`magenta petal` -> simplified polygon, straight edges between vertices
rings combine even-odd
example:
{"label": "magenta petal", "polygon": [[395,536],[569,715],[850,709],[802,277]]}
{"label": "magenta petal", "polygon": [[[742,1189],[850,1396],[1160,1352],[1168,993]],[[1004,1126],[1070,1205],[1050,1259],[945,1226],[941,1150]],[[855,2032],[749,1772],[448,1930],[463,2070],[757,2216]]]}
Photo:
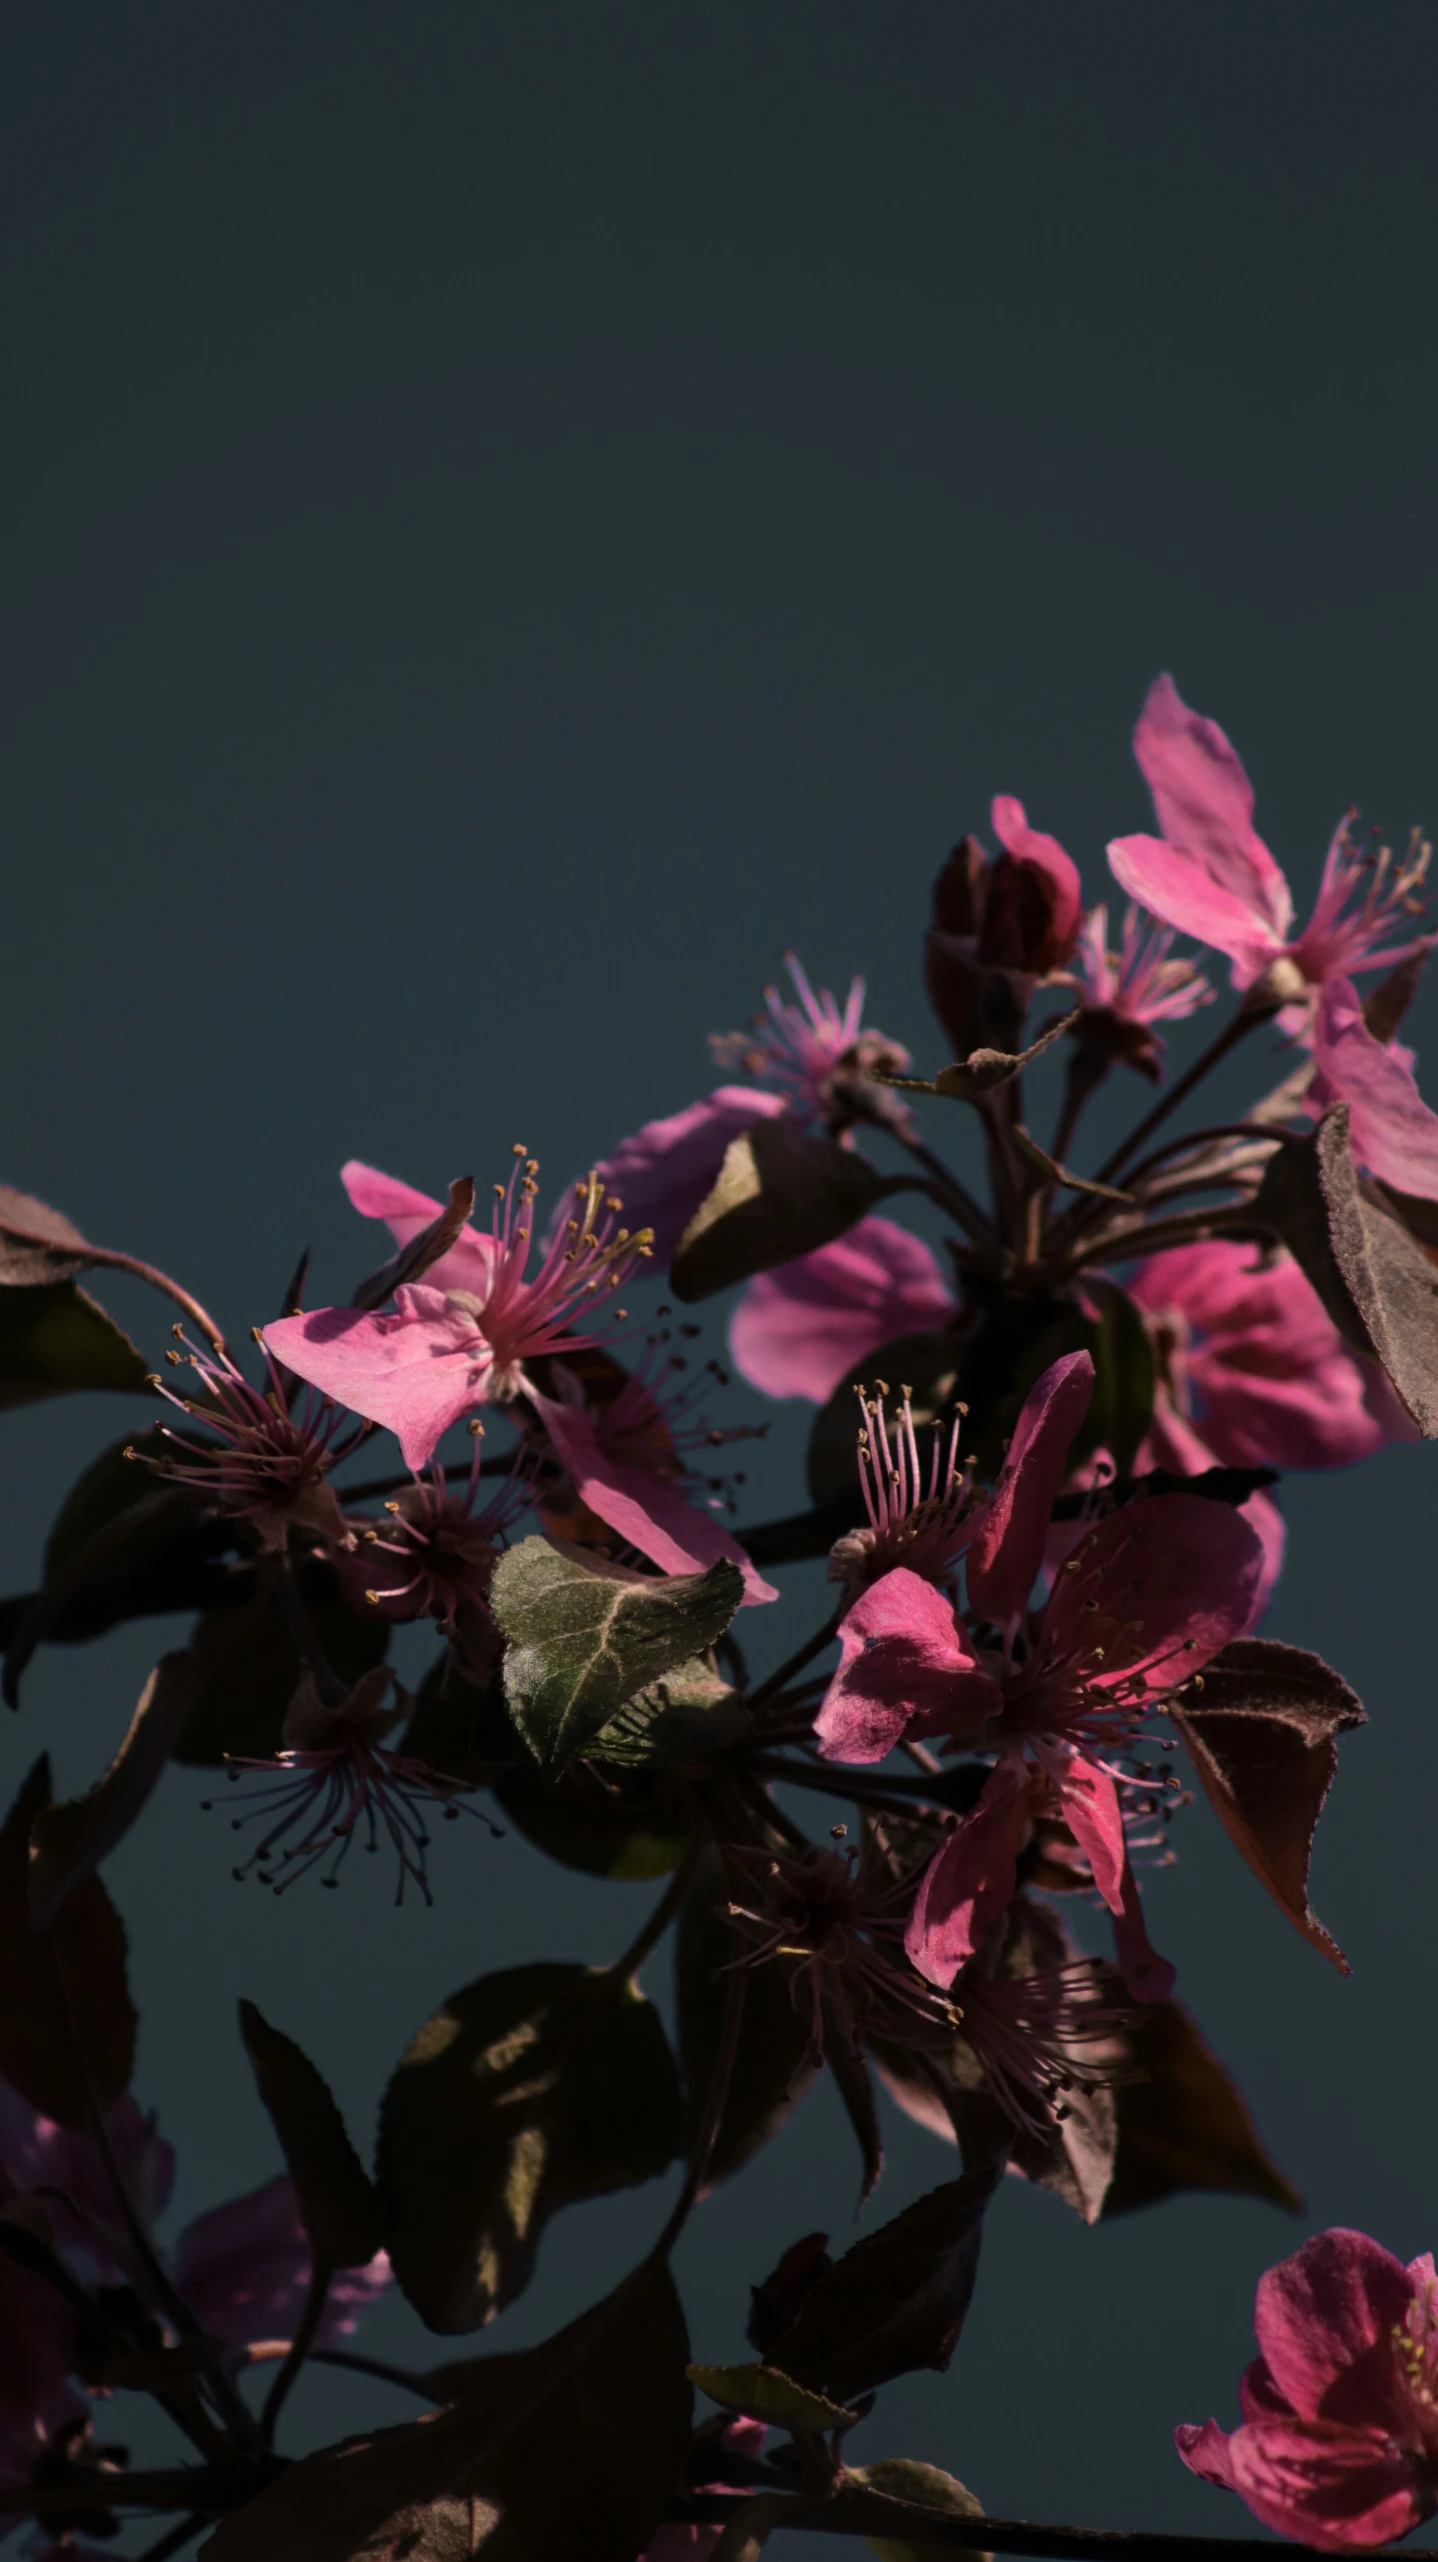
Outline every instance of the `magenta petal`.
{"label": "magenta petal", "polygon": [[[1096,1640],[1105,1646],[1103,1667],[1088,1678],[1094,1692],[1137,1673],[1152,1693],[1169,1688],[1201,1669],[1213,1654],[1250,1625],[1264,1570],[1263,1545],[1252,1526],[1226,1503],[1174,1493],[1128,1503],[1087,1532],[1058,1576],[1042,1621],[1042,1652],[1054,1662],[1085,1654]],[[1099,1614],[1089,1612],[1089,1601],[1098,1600]]]}
{"label": "magenta petal", "polygon": [[1137,2001],[1152,2002],[1167,2000],[1174,1988],[1177,1970],[1154,1949],[1149,1939],[1139,1892],[1131,1861],[1126,1860],[1121,1885],[1121,1900],[1114,1914],[1114,1936],[1117,1964],[1126,1988]]}
{"label": "magenta petal", "polygon": [[1091,1356],[1083,1350],[1063,1357],[1044,1372],[1024,1403],[994,1494],[981,1516],[968,1551],[968,1591],[971,1608],[1000,1627],[1014,1626],[1026,1610],[1041,1566],[1053,1503],[1066,1475],[1069,1448],[1090,1403],[1095,1373]]}
{"label": "magenta petal", "polygon": [[713,1516],[691,1503],[674,1481],[613,1459],[603,1448],[593,1419],[583,1411],[543,1396],[532,1388],[526,1390],[584,1505],[638,1551],[671,1575],[703,1572],[722,1557],[738,1565],[744,1577],[744,1605],[777,1600],[779,1592],[759,1575],[741,1546]]}
{"label": "magenta petal", "polygon": [[[1350,2228],[1331,2228],[1307,2240],[1291,2258],[1266,2272],[1258,2283],[1254,2332],[1275,2386],[1300,2418],[1325,2416],[1331,2388],[1379,2342],[1388,2343],[1394,2328],[1405,2322],[1414,2288],[1404,2265],[1369,2236]],[[1373,2399],[1366,2409],[1345,2408],[1345,2420],[1381,2427],[1392,2425],[1397,2366],[1385,2355],[1378,2365],[1365,2364]]]}
{"label": "magenta petal", "polygon": [[934,1586],[907,1568],[894,1568],[861,1594],[847,1613],[840,1629],[841,1661],[816,1718],[815,1731],[826,1759],[865,1763],[881,1760],[911,1725],[932,1733],[984,1722],[1002,1704],[997,1687],[978,1667],[956,1624],[952,1606]]}
{"label": "magenta petal", "polygon": [[771,1397],[805,1397],[822,1403],[850,1370],[895,1337],[940,1326],[953,1312],[954,1298],[928,1245],[886,1218],[869,1215],[840,1239],[751,1280],[736,1305],[729,1329],[729,1346],[736,1368],[755,1387]]}
{"label": "magenta petal", "polygon": [[1233,888],[1214,880],[1189,851],[1148,835],[1138,834],[1110,841],[1106,849],[1110,868],[1125,893],[1154,917],[1231,958],[1237,983],[1243,986],[1260,974],[1280,946],[1255,914],[1252,903]]}
{"label": "magenta petal", "polygon": [[[351,1159],[341,1168],[341,1179],[352,1205],[361,1215],[381,1219],[389,1226],[397,1246],[402,1248],[441,1214],[444,1204],[360,1161]],[[493,1259],[491,1242],[467,1225],[449,1252],[429,1268],[424,1277],[432,1288],[465,1289],[482,1298],[489,1290]]]}
{"label": "magenta petal", "polygon": [[911,1962],[928,1981],[946,1989],[1007,1909],[1015,1891],[1018,1854],[1029,1818],[1030,1784],[1025,1765],[1016,1756],[998,1762],[972,1811],[948,1836],[922,1878],[904,1939]]}
{"label": "magenta petal", "polygon": [[[202,2329],[233,2347],[291,2338],[304,2305],[312,2256],[290,2179],[282,2176],[193,2220],[180,2236],[175,2258],[175,2282],[199,2320]],[[389,2284],[389,2263],[382,2253],[366,2267],[342,2271],[335,2277],[319,2339],[322,2344],[353,2329],[359,2311]]]}
{"label": "magenta petal", "polygon": [[1275,2418],[1242,2425],[1229,2440],[1230,2484],[1259,2520],[1281,2535],[1325,2551],[1367,2551],[1406,2533],[1435,2507],[1433,2494],[1423,2477],[1425,2469],[1377,2429],[1350,2428],[1331,2421]]}
{"label": "magenta petal", "polygon": [[1112,1912],[1122,1911],[1127,1851],[1116,1786],[1110,1776],[1080,1754],[1072,1756],[1058,1784],[1063,1818],[1091,1865],[1096,1891]]}
{"label": "magenta petal", "polygon": [[1219,724],[1192,711],[1183,701],[1170,675],[1162,674],[1151,685],[1134,732],[1134,753],[1151,792],[1162,837],[1193,855],[1213,882],[1232,891],[1246,906],[1269,944],[1282,943],[1290,936],[1293,918],[1292,900],[1285,877],[1253,825],[1253,790],[1241,761]]}
{"label": "magenta petal", "polygon": [[[1286,1526],[1279,1505],[1271,1494],[1260,1489],[1237,1508],[1241,1519],[1248,1524],[1260,1542],[1261,1557],[1243,1634],[1252,1633],[1260,1625],[1283,1567],[1286,1549]],[[1139,1472],[1158,1465],[1189,1476],[1206,1473],[1218,1456],[1187,1418],[1160,1404],[1155,1406],[1149,1432],[1136,1458]]]}
{"label": "magenta petal", "polygon": [[596,1169],[606,1188],[621,1200],[623,1220],[632,1232],[646,1226],[653,1230],[654,1267],[666,1269],[682,1234],[717,1179],[729,1142],[758,1120],[778,1116],[785,1108],[784,1097],[757,1089],[725,1086],[666,1118],[650,1122],[622,1142]]}
{"label": "magenta petal", "polygon": [[1174,2431],[1175,2445],[1185,2465],[1199,2477],[1219,2487],[1234,2489],[1229,2456],[1230,2437],[1213,2418],[1202,2424],[1179,2424]]}
{"label": "magenta petal", "polygon": [[1058,840],[1028,825],[1024,804],[1012,795],[996,795],[991,802],[991,822],[996,835],[1010,857],[1033,864],[1044,873],[1052,889],[1054,901],[1051,931],[1053,942],[1065,952],[1078,932],[1083,908],[1082,884],[1078,868]]}
{"label": "magenta petal", "polygon": [[426,1464],[442,1434],[455,1420],[484,1402],[492,1364],[473,1315],[452,1305],[441,1291],[422,1284],[397,1290],[395,1311],[376,1314],[335,1307],[275,1321],[264,1330],[265,1343],[291,1371],[342,1405],[396,1433],[406,1465],[417,1471]]}
{"label": "magenta petal", "polygon": [[1360,999],[1350,980],[1328,980],[1320,992],[1314,1023],[1315,1075],[1307,1099],[1317,1112],[1340,1100],[1349,1104],[1353,1152],[1372,1174],[1401,1191],[1427,1199],[1438,1199],[1438,1116],[1421,1100],[1409,1054],[1401,1045],[1380,1043],[1365,1027]]}

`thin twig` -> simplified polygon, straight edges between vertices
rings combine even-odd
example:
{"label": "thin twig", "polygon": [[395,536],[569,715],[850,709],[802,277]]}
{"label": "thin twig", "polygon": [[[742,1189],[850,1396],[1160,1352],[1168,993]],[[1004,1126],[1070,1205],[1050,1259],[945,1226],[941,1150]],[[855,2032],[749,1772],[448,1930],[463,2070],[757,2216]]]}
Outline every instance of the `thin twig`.
{"label": "thin twig", "polygon": [[[857,2537],[905,2539],[926,2550],[989,2551],[1046,2557],[1048,2562],[1271,2562],[1277,2556],[1312,2557],[1312,2547],[1272,2537],[1228,2537],[1087,2528],[948,2514],[846,2484],[832,2502],[795,2498],[775,2517],[774,2526]],[[696,2493],[675,2506],[685,2521],[704,2522],[733,2517],[737,2502],[732,2494]],[[1403,2562],[1438,2562],[1438,2548],[1403,2548]]]}
{"label": "thin twig", "polygon": [[630,1946],[607,1971],[624,1980],[634,1977],[645,1960],[670,1926],[693,1879],[703,1848],[703,1835],[696,1830],[661,1896]]}
{"label": "thin twig", "polygon": [[135,2557],[135,2562],[169,2562],[169,2558],[183,2549],[209,2522],[203,2513],[195,2513],[181,2521]]}
{"label": "thin twig", "polygon": [[650,2256],[655,2259],[668,2257],[700,2194],[718,2137],[729,2096],[747,1992],[747,1969],[739,1965],[729,1970],[718,2045],[684,2182],[674,2207]]}
{"label": "thin twig", "polygon": [[266,2449],[271,2445],[276,2425],[285,2401],[307,2358],[322,2320],[334,2271],[316,2255],[313,2259],[304,2307],[290,2345],[267,2394],[260,2416],[260,2434]]}
{"label": "thin twig", "polygon": [[762,1707],[781,1692],[794,1674],[800,1671],[831,1642],[838,1632],[844,1613],[842,1605],[817,1633],[791,1655],[748,1696],[746,1704],[751,1711]]}
{"label": "thin twig", "polygon": [[118,1251],[92,1248],[87,1250],[87,1261],[92,1267],[109,1268],[124,1271],[145,1282],[170,1299],[183,1310],[202,1331],[221,1358],[229,1358],[226,1341],[218,1325],[198,1300],[161,1270],[141,1260]]}
{"label": "thin twig", "polygon": [[940,1206],[947,1206],[974,1243],[991,1245],[995,1242],[992,1224],[983,1208],[937,1154],[914,1135],[894,1132],[901,1142],[934,1179],[935,1185],[941,1187],[945,1197]]}
{"label": "thin twig", "polygon": [[1280,1010],[1277,1005],[1244,1003],[1199,1057],[1128,1134],[1099,1169],[1096,1180],[1111,1183],[1140,1147],[1248,1032],[1269,1021]]}

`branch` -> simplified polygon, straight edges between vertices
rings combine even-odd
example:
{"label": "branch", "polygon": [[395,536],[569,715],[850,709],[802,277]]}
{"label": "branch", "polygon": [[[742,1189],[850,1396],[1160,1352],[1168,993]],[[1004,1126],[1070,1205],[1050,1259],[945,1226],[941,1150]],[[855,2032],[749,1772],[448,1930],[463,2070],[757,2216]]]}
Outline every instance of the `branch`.
{"label": "branch", "polygon": [[[1044,2557],[1046,2562],[1273,2562],[1274,2556],[1312,2556],[1312,2547],[1272,2537],[1229,2537],[1086,2528],[951,2514],[871,2491],[858,2484],[842,2483],[832,2500],[793,2499],[774,2515],[774,2528],[906,2541],[911,2549],[976,2553],[982,2551]],[[737,2503],[733,2494],[697,2493],[678,2504],[671,2514],[689,2523],[732,2519]],[[1438,2562],[1438,2548],[1404,2548],[1402,2562]]]}

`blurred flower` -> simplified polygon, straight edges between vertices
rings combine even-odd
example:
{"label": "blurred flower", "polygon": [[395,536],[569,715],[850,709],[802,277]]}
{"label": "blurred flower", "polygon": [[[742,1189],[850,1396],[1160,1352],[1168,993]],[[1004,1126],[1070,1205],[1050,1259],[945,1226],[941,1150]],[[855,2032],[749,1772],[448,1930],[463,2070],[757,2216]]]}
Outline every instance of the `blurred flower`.
{"label": "blurred flower", "polygon": [[[862,1028],[865,980],[854,977],[843,1009],[827,988],[816,996],[795,954],[782,956],[800,1002],[787,1002],[774,985],[765,990],[766,1009],[747,1033],[710,1034],[710,1048],[718,1068],[741,1071],[783,1096],[787,1105],[806,1120],[840,1132],[866,1113],[863,1085],[874,1074],[902,1074],[911,1064],[909,1051],[877,1031]],[[886,1102],[884,1117],[892,1117],[892,1102]]]}
{"label": "blurred flower", "polygon": [[1184,1019],[1214,999],[1214,991],[1190,959],[1171,957],[1173,931],[1149,925],[1132,902],[1125,911],[1120,952],[1108,949],[1108,911],[1102,903],[1087,913],[1079,933],[1072,976],[1083,1012],[1074,1034],[1089,1082],[1115,1061],[1123,1061],[1156,1081],[1161,1074],[1162,1041],[1152,1028],[1159,1021]]}
{"label": "blurred flower", "polygon": [[1241,2425],[1227,2434],[1213,2421],[1179,2426],[1174,2435],[1182,2459],[1199,2477],[1236,2492],[1260,2521],[1278,2533],[1324,2551],[1370,2549],[1405,2534],[1438,2509],[1438,2287],[1431,2253],[1404,2265],[1362,2232],[1334,2227],[1307,2240],[1295,2255],[1260,2278],[1254,2307],[1259,2355],[1240,2380]]}
{"label": "blurred flower", "polygon": [[729,1346],[736,1368],[749,1383],[771,1398],[804,1397],[822,1404],[848,1373],[899,1337],[936,1328],[955,1315],[956,1298],[928,1244],[886,1218],[869,1214],[837,1240],[753,1278],[742,1292],[730,1321]]}

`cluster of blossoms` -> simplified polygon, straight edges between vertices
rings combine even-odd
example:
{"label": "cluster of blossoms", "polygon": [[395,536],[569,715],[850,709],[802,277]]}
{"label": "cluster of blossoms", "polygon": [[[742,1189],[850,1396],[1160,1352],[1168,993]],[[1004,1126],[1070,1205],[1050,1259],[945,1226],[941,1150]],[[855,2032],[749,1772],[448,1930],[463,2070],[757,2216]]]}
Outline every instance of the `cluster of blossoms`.
{"label": "cluster of blossoms", "polygon": [[[454,1996],[418,2034],[386,2099],[373,2191],[310,2064],[256,2062],[308,2222],[284,2183],[200,2221],[171,2269],[134,2240],[164,2203],[166,2152],[124,2100],[106,2150],[46,2124],[13,2063],[0,2003],[14,2228],[42,2201],[40,2261],[9,2271],[37,2383],[0,2372],[0,2452],[39,2508],[112,2459],[88,2448],[95,2323],[178,2350],[194,2325],[222,2344],[202,2375],[204,2426],[253,2457],[245,2361],[282,2354],[262,2454],[294,2368],[387,2279],[389,2262],[336,2259],[304,2179],[331,2111],[329,2167],[360,2226],[384,2235],[398,2285],[441,2330],[501,2309],[524,2282],[543,2218],[567,2200],[657,2173],[653,2126],[692,2127],[688,2178],[664,2250],[708,2182],[736,2168],[831,2073],[863,2164],[863,2197],[880,2176],[882,2091],[962,2152],[963,2177],[934,2193],[976,2215],[1004,2168],[1054,2188],[1089,2221],[1167,2193],[1134,2180],[1126,2129],[1171,2132],[1192,2184],[1287,2194],[1239,2098],[1175,1997],[1174,1967],[1150,1943],[1142,1881],[1167,1858],[1188,1769],[1288,1918],[1343,1969],[1306,1902],[1312,1828],[1335,1766],[1334,1739],[1362,1710],[1332,1670],[1258,1633],[1282,1562],[1287,1471],[1345,1466],[1437,1426],[1438,1121],[1396,1035],[1429,951],[1418,898],[1428,849],[1365,851],[1348,817],[1334,834],[1309,924],[1253,824],[1253,796],[1234,749],[1158,680],[1135,734],[1158,834],[1117,838],[1107,850],[1128,905],[1112,943],[1073,861],[1010,795],[992,802],[994,855],[966,836],[938,876],[923,981],[952,1057],[930,1078],[866,1020],[857,978],[842,1003],[791,960],[792,999],[771,989],[750,1031],[714,1037],[721,1086],[617,1143],[544,1223],[538,1165],[522,1144],[484,1224],[463,1179],[444,1202],[358,1161],[342,1179],[355,1211],[384,1224],[394,1253],[343,1304],[298,1304],[259,1332],[263,1378],[252,1386],[194,1301],[157,1388],[183,1418],[129,1443],[105,1513],[47,1592],[12,1607],[8,1684],[36,1645],[157,1609],[199,1608],[165,1695],[182,1714],[163,1741],[130,1740],[96,1802],[130,1821],[165,1753],[228,1767],[249,1849],[234,1872],[282,1891],[314,1873],[333,1885],[357,1841],[427,1896],[431,1820],[487,1792],[547,1854],[597,1874],[670,1876],[637,1947],[611,1968],[507,1968]],[[1330,2546],[1377,2543],[1438,2507],[1438,2447],[1430,2418],[1434,2284],[1357,2236],[1322,2235],[1264,2282],[1242,2424],[1179,2432],[1184,2460],[1273,2525]],[[859,2348],[833,2370],[813,2338],[829,2269],[821,2236],[755,2296],[759,2375],[810,2376],[830,2417],[823,2459],[771,2451],[762,2383],[714,2387],[731,2416],[697,2437],[638,2526],[627,2511],[596,2553],[711,2551],[724,2531],[710,2511],[749,2494],[889,2497],[841,2459],[844,2401],[866,2390]],[[710,1419],[729,1374],[674,1313],[737,1286],[727,1325],[731,1371],[763,1396],[814,1408],[805,1510],[738,1527],[731,1445],[758,1427]],[[599,2017],[649,2017],[634,1978],[668,1924],[677,1923],[683,2109],[663,2030],[644,2141],[608,2125],[621,2072],[580,2065]],[[832,1609],[816,1632],[760,1677],[748,1656],[791,1562],[826,1559]],[[0,1236],[25,1283],[71,1289],[81,1240],[43,1204],[0,1198]],[[1261,1040],[1280,1054],[1247,1112],[1172,1134],[1170,1118],[1237,1049]],[[1113,1075],[1137,1074],[1143,1117],[1093,1170],[1077,1170],[1085,1112]],[[1235,1002],[1175,1081],[1166,1039],[1219,1002],[1177,935],[1231,966]],[[384,1660],[393,1629],[431,1621],[442,1644],[413,1696]],[[1240,2128],[1220,2165],[1183,2117],[1198,2079]],[[792,1810],[843,1801],[846,1820],[815,1839]],[[879,1210],[908,1195],[941,1245]],[[463,2148],[445,2119],[462,2065]]]}

